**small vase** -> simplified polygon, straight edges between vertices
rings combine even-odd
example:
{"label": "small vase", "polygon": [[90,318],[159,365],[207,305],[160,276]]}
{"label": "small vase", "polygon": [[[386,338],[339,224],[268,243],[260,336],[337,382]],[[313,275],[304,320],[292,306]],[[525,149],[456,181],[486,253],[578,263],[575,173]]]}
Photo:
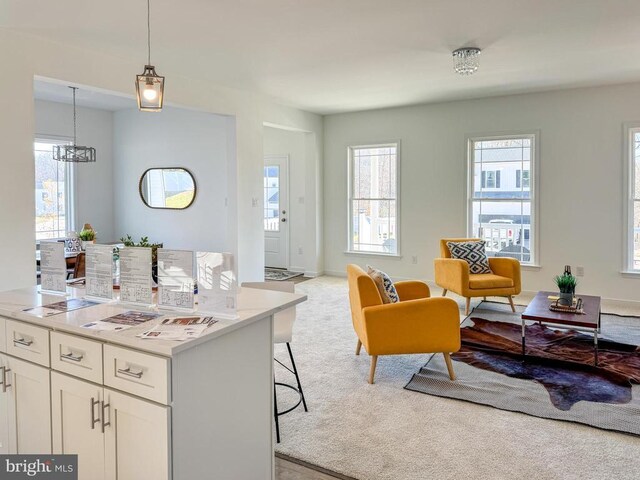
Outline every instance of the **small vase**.
{"label": "small vase", "polygon": [[559,296],[558,304],[565,306],[572,306],[573,304],[574,293],[565,293],[561,292],[560,291]]}

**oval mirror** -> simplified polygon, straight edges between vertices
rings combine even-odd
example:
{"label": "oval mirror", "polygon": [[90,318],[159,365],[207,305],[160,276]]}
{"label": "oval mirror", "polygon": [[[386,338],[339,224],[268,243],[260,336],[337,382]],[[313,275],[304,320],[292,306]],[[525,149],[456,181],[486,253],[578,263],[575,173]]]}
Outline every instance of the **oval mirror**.
{"label": "oval mirror", "polygon": [[178,167],[172,167],[170,168],[152,168],[145,171],[142,176],[139,183],[139,189],[140,195],[144,203],[150,208],[169,209],[184,209],[188,207],[193,203],[196,193],[196,189],[195,180],[192,174],[187,169]]}

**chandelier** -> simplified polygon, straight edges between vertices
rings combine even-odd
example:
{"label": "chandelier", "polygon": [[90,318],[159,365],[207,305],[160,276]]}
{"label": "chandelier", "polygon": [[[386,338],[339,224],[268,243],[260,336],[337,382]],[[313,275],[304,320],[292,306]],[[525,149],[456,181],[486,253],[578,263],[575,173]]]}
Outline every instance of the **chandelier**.
{"label": "chandelier", "polygon": [[470,47],[465,47],[453,51],[453,61],[454,71],[459,74],[464,76],[473,74],[479,69],[479,56],[481,52],[480,48]]}
{"label": "chandelier", "polygon": [[96,150],[92,147],[80,146],[76,144],[76,139],[77,135],[76,130],[76,119],[77,115],[76,110],[76,93],[77,87],[70,87],[73,92],[73,144],[69,145],[53,145],[53,159],[62,162],[87,163],[96,161]]}
{"label": "chandelier", "polygon": [[148,60],[141,75],[136,75],[136,94],[139,111],[161,111],[163,104],[164,77],[157,74],[153,65],[151,65],[150,56],[151,49],[150,44],[150,0],[147,0],[147,19],[148,41]]}

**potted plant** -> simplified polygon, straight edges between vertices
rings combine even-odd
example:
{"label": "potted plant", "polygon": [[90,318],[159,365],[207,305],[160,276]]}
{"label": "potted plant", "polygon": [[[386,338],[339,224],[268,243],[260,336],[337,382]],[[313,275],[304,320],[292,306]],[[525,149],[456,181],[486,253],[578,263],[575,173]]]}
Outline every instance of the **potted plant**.
{"label": "potted plant", "polygon": [[572,305],[576,287],[578,283],[576,277],[571,274],[565,274],[554,277],[554,281],[559,291],[559,299],[558,303],[562,305],[568,306]]}
{"label": "potted plant", "polygon": [[153,279],[157,284],[157,248],[163,248],[163,243],[150,243],[147,236],[141,237],[140,242],[136,243],[132,238],[131,235],[127,234],[126,237],[121,237],[120,240],[126,247],[144,247],[151,248],[152,256],[152,275]]}
{"label": "potted plant", "polygon": [[82,249],[85,250],[86,248],[86,244],[91,243],[95,243],[96,237],[96,233],[92,228],[86,229],[88,228],[84,228],[79,232],[78,237],[82,242]]}

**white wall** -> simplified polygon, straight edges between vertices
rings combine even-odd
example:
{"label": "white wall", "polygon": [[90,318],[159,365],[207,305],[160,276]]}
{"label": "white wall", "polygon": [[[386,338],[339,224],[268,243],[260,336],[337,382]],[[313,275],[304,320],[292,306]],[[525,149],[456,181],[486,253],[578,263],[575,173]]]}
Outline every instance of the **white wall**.
{"label": "white wall", "polygon": [[[97,161],[93,163],[73,165],[76,182],[76,216],[76,230],[80,231],[84,223],[90,223],[98,234],[98,242],[109,242],[114,240],[113,175],[113,115],[111,111],[89,108],[77,107],[77,144],[96,148]],[[73,109],[72,105],[40,100],[35,100],[35,135],[73,137]]]}
{"label": "white wall", "polygon": [[[466,234],[466,140],[467,135],[540,131],[539,221],[540,237],[540,268],[523,271],[523,289],[531,291],[545,289],[554,290],[552,277],[562,271],[565,264],[585,266],[585,276],[580,279],[579,292],[602,295],[607,298],[640,300],[640,279],[622,276],[623,212],[622,184],[623,170],[623,122],[640,120],[640,84],[570,90],[335,115],[325,117],[325,270],[342,275],[347,263],[373,263],[394,276],[433,280],[433,259],[439,255],[439,238]],[[401,142],[401,259],[345,255],[347,244],[347,146],[399,139]],[[417,265],[411,264],[413,254],[419,256]]]}
{"label": "white wall", "polygon": [[316,186],[318,165],[321,163],[314,148],[316,139],[314,134],[306,132],[294,131],[271,127],[264,127],[264,155],[289,155],[289,213],[288,217],[289,227],[289,270],[302,272],[309,276],[316,276],[322,272],[321,254],[322,238],[317,235],[316,218],[322,216],[319,207],[321,199],[317,197],[318,188]]}
{"label": "white wall", "polygon": [[[114,113],[114,148],[115,170],[114,192],[115,204],[115,233],[118,238],[130,233],[136,241],[142,236],[148,236],[151,242],[162,243],[168,248],[208,251],[229,251],[235,247],[228,242],[228,224],[226,200],[229,194],[235,195],[236,187],[228,183],[227,148],[229,135],[227,118],[223,116],[170,107],[166,107],[160,115],[141,112],[136,109],[120,110]],[[195,178],[197,191],[194,203],[185,210],[152,209],[146,206],[139,196],[139,181],[143,173],[151,167],[183,167],[189,170]]]}
{"label": "white wall", "polygon": [[[34,210],[32,145],[35,126],[33,95],[33,78],[37,76],[129,95],[133,94],[133,77],[141,67],[139,63],[85,49],[81,45],[50,42],[41,38],[6,29],[0,29],[0,64],[4,65],[0,95],[0,127],[3,143],[0,165],[5,172],[10,172],[11,179],[0,191],[0,236],[0,261],[4,274],[0,279],[0,290],[33,285],[35,238],[33,214]],[[217,86],[198,78],[185,77],[183,73],[162,68],[167,80],[166,103],[234,117],[236,138],[227,150],[234,156],[235,169],[229,174],[237,186],[236,197],[229,199],[229,239],[238,257],[239,281],[259,280],[263,277],[264,257],[262,210],[263,123],[267,122],[316,133],[317,140],[313,148],[322,159],[322,118],[317,115],[276,104],[265,96]],[[321,224],[317,230],[321,235]]]}

